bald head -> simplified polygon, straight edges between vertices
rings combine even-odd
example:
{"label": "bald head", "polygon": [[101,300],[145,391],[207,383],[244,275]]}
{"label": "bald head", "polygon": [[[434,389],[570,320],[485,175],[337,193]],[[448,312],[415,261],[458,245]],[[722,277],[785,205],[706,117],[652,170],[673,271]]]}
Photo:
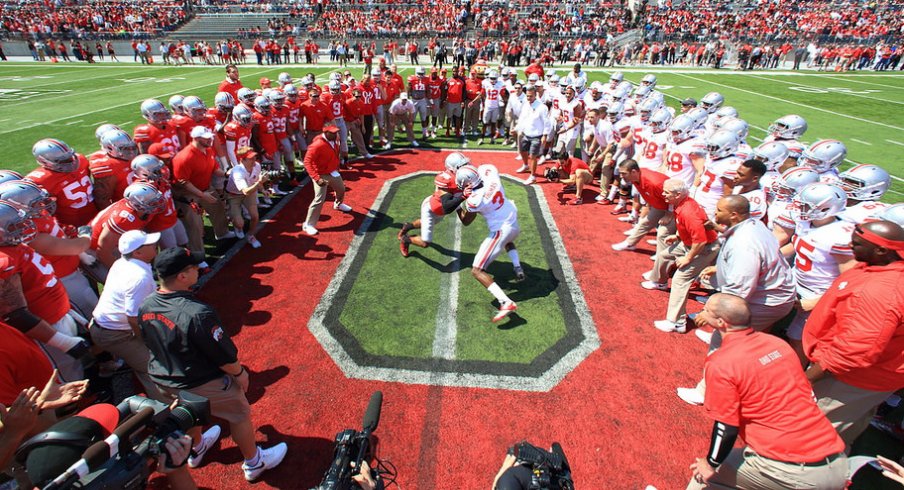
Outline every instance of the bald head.
{"label": "bald head", "polygon": [[862,229],[867,230],[887,240],[898,241],[904,241],[904,228],[890,221],[876,221],[872,222],[868,222],[860,225]]}
{"label": "bald head", "polygon": [[900,260],[904,251],[904,229],[892,221],[874,221],[857,225],[851,237],[851,245],[855,260],[874,266],[886,265]]}
{"label": "bald head", "polygon": [[750,205],[748,199],[741,195],[728,195],[721,199],[722,203],[725,207],[725,210],[731,213],[735,213],[746,216],[750,214]]}
{"label": "bald head", "polygon": [[728,330],[735,330],[747,328],[750,322],[750,311],[746,301],[742,298],[735,295],[724,293],[718,293],[711,296],[706,303],[706,309],[714,315],[729,324]]}

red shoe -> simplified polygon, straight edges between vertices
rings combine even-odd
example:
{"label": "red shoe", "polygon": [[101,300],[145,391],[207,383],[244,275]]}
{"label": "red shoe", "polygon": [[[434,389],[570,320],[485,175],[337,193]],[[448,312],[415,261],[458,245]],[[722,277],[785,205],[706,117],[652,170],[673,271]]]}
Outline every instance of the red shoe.
{"label": "red shoe", "polygon": [[498,311],[492,320],[493,323],[497,323],[505,318],[512,312],[517,311],[517,306],[515,302],[511,301],[502,305],[501,305]]}
{"label": "red shoe", "polygon": [[582,198],[575,198],[570,200],[566,203],[569,205],[579,205],[583,204],[583,202]]}
{"label": "red shoe", "polygon": [[409,246],[411,242],[409,237],[407,235],[403,235],[399,245],[402,256],[407,258],[409,255]]}
{"label": "red shoe", "polygon": [[609,205],[613,204],[613,202],[607,198],[597,201],[597,204],[602,205]]}
{"label": "red shoe", "polygon": [[614,215],[625,214],[626,214],[630,211],[628,211],[626,206],[617,206],[614,210],[610,212],[610,214]]}

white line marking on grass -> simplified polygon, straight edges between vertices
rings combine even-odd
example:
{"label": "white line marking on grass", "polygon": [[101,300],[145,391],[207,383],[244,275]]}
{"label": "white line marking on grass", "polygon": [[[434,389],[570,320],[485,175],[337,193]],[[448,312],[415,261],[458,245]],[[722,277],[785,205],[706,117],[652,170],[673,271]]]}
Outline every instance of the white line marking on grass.
{"label": "white line marking on grass", "polygon": [[782,83],[794,86],[810,88],[818,90],[822,92],[803,92],[806,93],[813,93],[827,95],[844,95],[863,98],[893,104],[904,105],[904,102],[894,101],[866,95],[847,92],[840,90],[833,90],[830,88],[825,88],[816,86],[808,85],[801,83],[793,82],[749,74],[748,77],[755,78],[772,82]]}
{"label": "white line marking on grass", "polygon": [[84,121],[83,119],[79,119],[79,120],[72,121],[65,124],[66,125],[68,126],[73,125],[80,123]]}
{"label": "white line marking on grass", "polygon": [[896,145],[903,146],[904,146],[904,143],[903,143],[893,140],[886,139],[885,141]]}
{"label": "white line marking on grass", "polygon": [[[31,89],[39,89],[44,87],[57,85],[64,84],[69,84],[80,81],[82,79],[77,78],[75,79],[70,79],[59,81],[51,82],[35,85],[29,85],[28,88]],[[119,76],[120,73],[116,73],[112,74],[104,74],[104,77],[115,76]],[[126,74],[134,72],[134,68],[123,72],[121,74]],[[62,74],[68,74],[73,72],[64,71]],[[85,92],[79,92],[82,93],[87,93]]]}
{"label": "white line marking on grass", "polygon": [[823,75],[822,77],[828,78],[835,79],[842,81],[850,82],[882,87],[895,89],[900,90],[904,90],[904,87],[871,82],[867,82],[853,76],[839,76]]}
{"label": "white line marking on grass", "polygon": [[904,131],[904,128],[892,125],[853,116],[797,102],[744,89],[714,82],[684,74],[676,73],[676,75],[692,79],[700,82],[723,87],[727,89],[745,93],[779,101],[789,104],[804,107],[813,110],[827,113],[846,118],[876,125],[901,131]]}
{"label": "white line marking on grass", "polygon": [[872,144],[868,142],[863,141],[858,139],[852,138],[850,138],[850,142],[851,141],[868,146],[872,146]]}
{"label": "white line marking on grass", "polygon": [[449,266],[452,272],[442,274],[440,281],[440,298],[438,303],[439,307],[436,319],[436,331],[433,344],[433,357],[444,359],[455,359],[458,327],[457,322],[457,313],[460,282],[460,271],[458,265],[461,260],[462,224],[454,212],[448,216],[454,218],[453,227],[453,244],[451,248],[454,252],[453,259]]}

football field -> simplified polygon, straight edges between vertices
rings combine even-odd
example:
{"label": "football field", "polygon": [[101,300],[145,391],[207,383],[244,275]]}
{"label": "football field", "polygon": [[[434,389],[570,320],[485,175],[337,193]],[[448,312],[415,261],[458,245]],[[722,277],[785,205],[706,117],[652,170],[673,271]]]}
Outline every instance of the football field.
{"label": "football field", "polygon": [[[725,95],[725,105],[734,106],[751,125],[750,144],[756,147],[772,120],[785,114],[796,113],[806,118],[810,127],[803,140],[807,142],[828,138],[840,139],[848,146],[848,166],[855,162],[880,164],[894,176],[892,190],[884,200],[891,202],[901,201],[904,196],[904,164],[897,156],[904,148],[904,76],[895,74],[790,72],[747,72],[704,70],[677,67],[673,68],[624,68],[626,78],[637,83],[646,72],[657,73],[660,89],[674,108],[685,97],[699,98],[712,90]],[[40,138],[49,137],[62,139],[84,154],[96,149],[93,131],[99,124],[112,123],[129,130],[143,122],[138,107],[144,99],[154,97],[166,102],[172,94],[198,95],[210,105],[224,73],[222,67],[170,67],[134,65],[130,63],[86,65],[40,65],[33,63],[4,63],[0,69],[0,133],[4,141],[0,153],[0,161],[7,168],[20,171],[30,170],[34,165],[30,153],[31,145]],[[296,79],[312,71],[321,85],[336,68],[303,66],[274,67],[246,65],[239,69],[244,85],[255,87],[262,76],[275,80],[280,72],[287,71]],[[589,80],[606,80],[611,72],[588,67]],[[454,146],[457,142],[441,137],[432,142],[432,146]],[[403,67],[402,75],[406,77],[413,71],[410,67]],[[557,72],[564,76],[568,68],[558,68]],[[351,71],[357,76],[362,69],[352,67]]]}

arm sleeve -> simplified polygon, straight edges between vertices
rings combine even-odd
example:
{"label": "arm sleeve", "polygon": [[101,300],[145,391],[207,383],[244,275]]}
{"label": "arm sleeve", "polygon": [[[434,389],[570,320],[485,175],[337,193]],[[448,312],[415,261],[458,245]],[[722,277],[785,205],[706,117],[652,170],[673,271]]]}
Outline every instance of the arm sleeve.
{"label": "arm sleeve", "polygon": [[306,171],[310,177],[313,182],[317,182],[320,178],[320,174],[317,170],[314,160],[317,155],[318,151],[316,146],[312,143],[309,148],[305,155],[303,164]]}
{"label": "arm sleeve", "polygon": [[454,195],[450,193],[446,193],[440,197],[440,199],[443,211],[443,214],[448,215],[455,211],[461,204],[465,199],[463,195]]}
{"label": "arm sleeve", "polygon": [[738,427],[715,421],[713,425],[709,450],[707,454],[707,461],[713,468],[717,468],[727,458],[733,447],[739,432]]}
{"label": "arm sleeve", "polygon": [[223,329],[222,324],[215,312],[208,308],[194,318],[190,327],[189,335],[194,346],[212,363],[218,366],[237,362],[237,348]]}

